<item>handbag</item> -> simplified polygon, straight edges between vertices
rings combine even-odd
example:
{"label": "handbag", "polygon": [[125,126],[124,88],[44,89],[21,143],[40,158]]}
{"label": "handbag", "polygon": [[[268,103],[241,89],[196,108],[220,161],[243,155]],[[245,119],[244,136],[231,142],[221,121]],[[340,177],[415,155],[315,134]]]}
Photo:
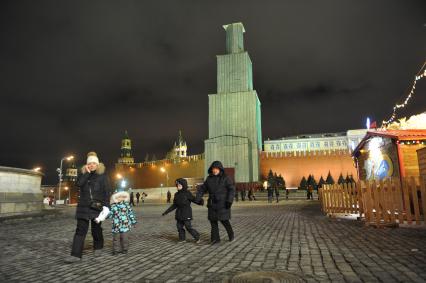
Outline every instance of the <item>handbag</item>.
{"label": "handbag", "polygon": [[103,207],[103,203],[102,202],[97,200],[93,200],[91,187],[89,184],[90,201],[90,208],[94,210],[99,211],[99,212],[102,211]]}

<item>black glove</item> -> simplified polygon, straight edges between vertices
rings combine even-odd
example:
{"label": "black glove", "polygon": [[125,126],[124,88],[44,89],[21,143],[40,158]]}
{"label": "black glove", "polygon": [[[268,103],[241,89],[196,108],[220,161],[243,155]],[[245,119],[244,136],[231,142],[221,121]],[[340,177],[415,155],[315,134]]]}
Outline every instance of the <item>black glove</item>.
{"label": "black glove", "polygon": [[228,209],[230,209],[232,205],[232,202],[226,202],[225,204],[225,208]]}
{"label": "black glove", "polygon": [[204,199],[199,199],[201,200],[197,203],[201,206],[205,205],[204,204]]}

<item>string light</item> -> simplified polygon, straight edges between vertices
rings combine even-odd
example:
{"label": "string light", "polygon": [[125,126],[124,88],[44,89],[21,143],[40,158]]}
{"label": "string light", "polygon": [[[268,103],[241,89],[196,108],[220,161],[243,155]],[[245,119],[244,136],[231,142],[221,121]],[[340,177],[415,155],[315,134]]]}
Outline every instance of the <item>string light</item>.
{"label": "string light", "polygon": [[416,88],[416,85],[417,81],[425,77],[426,77],[426,69],[422,71],[426,64],[426,60],[425,62],[420,70],[415,77],[414,81],[413,82],[412,87],[409,93],[405,99],[403,103],[399,104],[397,103],[393,108],[393,112],[391,116],[388,120],[383,120],[381,129],[382,128],[383,128],[390,123],[394,121],[396,117],[396,113],[397,109],[404,108],[412,97]]}
{"label": "string light", "polygon": [[417,144],[426,145],[426,140],[411,140],[413,141],[408,140],[404,140],[402,141],[397,141],[397,144],[408,145],[413,145]]}

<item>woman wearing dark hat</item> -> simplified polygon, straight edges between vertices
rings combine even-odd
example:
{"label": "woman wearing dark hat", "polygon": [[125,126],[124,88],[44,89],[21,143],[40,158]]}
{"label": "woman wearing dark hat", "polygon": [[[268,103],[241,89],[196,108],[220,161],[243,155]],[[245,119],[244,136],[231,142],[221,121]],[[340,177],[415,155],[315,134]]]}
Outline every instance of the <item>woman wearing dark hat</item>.
{"label": "woman wearing dark hat", "polygon": [[220,242],[220,237],[219,232],[218,221],[220,221],[226,230],[230,241],[234,240],[234,233],[230,223],[232,203],[235,195],[235,187],[230,177],[225,174],[223,166],[220,161],[214,161],[208,170],[208,176],[203,184],[198,189],[196,197],[196,202],[201,203],[203,195],[208,191],[209,195],[207,204],[208,210],[208,218],[211,224],[211,243],[215,244]]}
{"label": "woman wearing dark hat", "polygon": [[91,224],[91,232],[93,239],[94,250],[95,256],[98,256],[104,244],[103,234],[101,224],[96,222],[95,219],[105,207],[109,207],[109,201],[111,190],[107,176],[105,173],[105,167],[103,163],[100,163],[96,153],[94,152],[89,152],[88,155],[86,165],[82,167],[81,172],[76,184],[80,189],[80,196],[76,211],[77,226],[73,240],[71,255],[64,261],[68,263],[73,263],[81,260],[85,238],[88,231],[89,221]]}

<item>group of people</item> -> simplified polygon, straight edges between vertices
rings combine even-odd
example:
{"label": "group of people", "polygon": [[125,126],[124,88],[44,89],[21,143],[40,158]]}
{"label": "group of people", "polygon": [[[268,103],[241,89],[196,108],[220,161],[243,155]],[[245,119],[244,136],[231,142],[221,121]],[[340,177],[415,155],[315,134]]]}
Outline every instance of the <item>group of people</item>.
{"label": "group of people", "polygon": [[[254,195],[254,190],[251,188],[250,188],[247,195],[247,190],[245,189],[240,190],[241,200],[244,201],[245,201],[246,197],[248,197],[249,201],[253,201],[256,200],[255,193]],[[239,195],[237,191],[236,191],[235,195],[235,199],[238,203],[239,199]]]}
{"label": "group of people", "polygon": [[[126,254],[129,248],[128,232],[137,225],[137,218],[132,208],[132,194],[122,191],[111,194],[111,188],[105,173],[105,166],[99,162],[96,152],[88,152],[86,165],[82,168],[76,184],[80,189],[80,196],[76,211],[77,226],[75,232],[70,256],[64,260],[68,263],[79,262],[82,257],[85,238],[90,224],[93,241],[94,256],[99,257],[104,246],[103,230],[100,224],[108,218],[112,219],[112,229],[113,255],[120,253]],[[175,217],[178,234],[179,242],[185,242],[186,231],[192,235],[196,243],[200,243],[200,233],[191,226],[192,214],[191,202],[203,206],[204,202],[203,195],[208,193],[207,205],[208,211],[208,219],[211,225],[211,244],[216,244],[221,241],[219,231],[219,221],[225,227],[230,242],[234,240],[234,232],[230,223],[231,215],[231,207],[236,193],[234,183],[225,173],[224,167],[220,161],[214,161],[208,169],[208,176],[202,185],[198,188],[195,197],[188,189],[188,185],[185,179],[181,178],[177,179],[175,183],[177,191],[174,195],[173,203],[162,215],[164,216],[175,210]],[[140,196],[136,195],[138,203]]]}
{"label": "group of people", "polygon": [[146,193],[142,192],[142,194],[139,192],[138,192],[134,195],[134,194],[132,191],[129,196],[129,199],[130,205],[135,206],[134,200],[134,196],[137,196],[136,197],[136,205],[139,205],[140,199],[143,204],[145,199],[148,195]]}

